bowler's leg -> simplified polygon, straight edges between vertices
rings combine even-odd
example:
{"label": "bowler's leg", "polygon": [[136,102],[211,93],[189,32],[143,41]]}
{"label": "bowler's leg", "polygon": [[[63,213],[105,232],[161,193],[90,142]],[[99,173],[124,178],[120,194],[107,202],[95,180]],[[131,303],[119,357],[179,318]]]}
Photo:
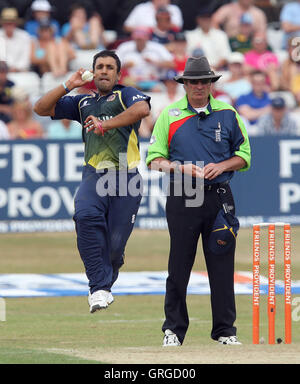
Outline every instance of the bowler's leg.
{"label": "bowler's leg", "polygon": [[106,197],[100,198],[96,192],[96,184],[98,177],[94,174],[90,174],[82,180],[81,184],[75,198],[75,213],[74,218],[77,237],[77,246],[85,267],[87,277],[89,281],[90,290],[91,294],[98,290],[109,290],[112,277],[112,268],[109,256],[109,250],[108,231],[106,219],[108,202]]}
{"label": "bowler's leg", "polygon": [[[113,270],[112,277],[110,284],[110,289],[117,279],[119,272],[119,270],[124,263],[125,249],[128,240],[132,232],[142,197],[142,191],[140,190],[141,193],[132,195],[127,187],[126,196],[115,196],[109,199],[108,226],[110,245],[110,258]],[[137,172],[127,174],[128,182],[134,178],[136,178],[137,188],[141,188],[141,177]]]}

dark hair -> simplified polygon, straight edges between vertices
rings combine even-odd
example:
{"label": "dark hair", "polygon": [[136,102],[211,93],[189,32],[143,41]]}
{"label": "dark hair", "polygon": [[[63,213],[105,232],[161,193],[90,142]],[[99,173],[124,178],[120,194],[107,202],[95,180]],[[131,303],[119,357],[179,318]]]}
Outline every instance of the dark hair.
{"label": "dark hair", "polygon": [[8,72],[8,67],[6,62],[2,60],[0,62],[0,72]]}
{"label": "dark hair", "polygon": [[77,10],[78,9],[84,9],[87,14],[87,12],[85,8],[84,5],[80,4],[82,3],[74,3],[70,6],[69,11],[69,15],[71,16],[73,12]]}
{"label": "dark hair", "polygon": [[253,70],[250,74],[251,78],[252,77],[256,75],[261,75],[265,77],[266,77],[266,76],[265,72],[264,72],[260,70]]}
{"label": "dark hair", "polygon": [[99,57],[111,57],[116,61],[117,67],[117,73],[119,73],[121,69],[121,63],[119,58],[114,51],[108,50],[102,50],[93,57],[93,70],[95,69],[95,65],[96,61]]}

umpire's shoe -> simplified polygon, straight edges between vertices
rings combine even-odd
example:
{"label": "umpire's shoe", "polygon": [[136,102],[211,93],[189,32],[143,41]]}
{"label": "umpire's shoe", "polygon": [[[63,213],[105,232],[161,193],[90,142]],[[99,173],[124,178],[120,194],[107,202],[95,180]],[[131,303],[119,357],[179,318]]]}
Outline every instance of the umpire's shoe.
{"label": "umpire's shoe", "polygon": [[107,308],[114,300],[113,296],[112,296],[111,292],[103,290],[99,290],[93,293],[94,294],[89,293],[88,300],[88,302],[90,306],[90,313],[94,313],[95,311]]}
{"label": "umpire's shoe", "polygon": [[168,328],[165,332],[165,335],[163,341],[163,347],[170,347],[181,346],[181,344],[179,340],[178,339],[177,335],[170,330]]}

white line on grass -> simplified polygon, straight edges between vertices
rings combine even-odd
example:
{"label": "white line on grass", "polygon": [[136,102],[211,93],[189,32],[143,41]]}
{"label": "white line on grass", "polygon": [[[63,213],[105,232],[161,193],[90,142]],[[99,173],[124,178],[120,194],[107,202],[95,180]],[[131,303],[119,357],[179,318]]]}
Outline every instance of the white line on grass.
{"label": "white line on grass", "polygon": [[[149,323],[158,322],[162,322],[165,320],[162,318],[160,319],[126,319],[108,320],[100,320],[97,322],[102,323]],[[209,320],[203,320],[196,318],[190,318],[190,321],[200,323],[211,323],[211,321]]]}

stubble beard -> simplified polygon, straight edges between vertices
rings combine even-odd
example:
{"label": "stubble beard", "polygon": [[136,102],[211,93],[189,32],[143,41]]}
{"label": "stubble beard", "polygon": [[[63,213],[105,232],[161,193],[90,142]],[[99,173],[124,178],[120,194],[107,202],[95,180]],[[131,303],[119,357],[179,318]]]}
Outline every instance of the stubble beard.
{"label": "stubble beard", "polygon": [[110,93],[113,88],[117,83],[118,82],[113,83],[109,81],[110,82],[106,82],[108,83],[100,81],[96,83],[95,84],[99,93],[103,95]]}
{"label": "stubble beard", "polygon": [[103,84],[103,82],[98,82],[96,85],[99,93],[104,95],[109,93],[113,87],[111,83]]}

